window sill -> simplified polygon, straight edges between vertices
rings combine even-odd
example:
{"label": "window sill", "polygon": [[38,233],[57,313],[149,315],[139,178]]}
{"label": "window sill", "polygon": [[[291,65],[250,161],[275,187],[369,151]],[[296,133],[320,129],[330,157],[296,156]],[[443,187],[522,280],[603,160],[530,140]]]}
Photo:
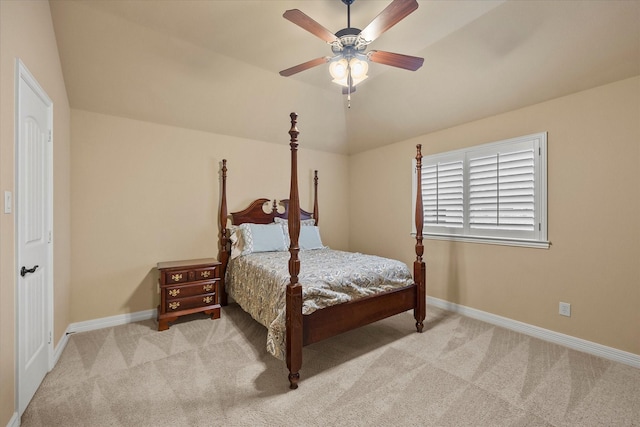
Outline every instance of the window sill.
{"label": "window sill", "polygon": [[[549,249],[551,243],[548,241],[538,241],[522,239],[491,238],[484,236],[463,236],[428,233],[424,233],[423,235],[425,239],[438,240],[458,241],[459,242],[476,243],[500,245],[507,246],[524,247],[544,249]],[[410,233],[415,237],[417,233]]]}

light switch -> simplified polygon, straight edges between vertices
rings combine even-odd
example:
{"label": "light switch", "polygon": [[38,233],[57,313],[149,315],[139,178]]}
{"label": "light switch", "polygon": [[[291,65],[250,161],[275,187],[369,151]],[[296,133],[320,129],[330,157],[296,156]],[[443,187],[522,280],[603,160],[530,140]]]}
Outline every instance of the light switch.
{"label": "light switch", "polygon": [[4,194],[4,214],[8,214],[12,213],[12,193],[9,191],[5,191]]}

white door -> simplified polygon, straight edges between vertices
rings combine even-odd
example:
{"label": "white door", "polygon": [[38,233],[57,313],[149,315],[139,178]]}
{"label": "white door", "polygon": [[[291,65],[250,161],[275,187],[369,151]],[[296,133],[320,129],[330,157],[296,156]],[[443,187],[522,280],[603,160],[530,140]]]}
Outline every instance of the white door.
{"label": "white door", "polygon": [[16,136],[17,170],[16,199],[17,248],[18,348],[18,398],[19,414],[23,413],[49,369],[49,355],[51,350],[52,282],[51,267],[52,261],[51,234],[51,195],[52,191],[51,150],[52,104],[50,100],[22,63],[18,61],[17,66],[18,105],[16,110],[18,115]]}

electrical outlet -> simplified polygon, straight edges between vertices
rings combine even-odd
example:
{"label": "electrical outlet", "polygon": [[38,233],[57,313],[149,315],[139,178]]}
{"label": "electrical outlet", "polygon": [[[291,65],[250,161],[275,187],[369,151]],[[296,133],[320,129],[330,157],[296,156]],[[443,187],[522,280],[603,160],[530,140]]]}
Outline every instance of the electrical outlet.
{"label": "electrical outlet", "polygon": [[570,303],[560,302],[559,305],[559,314],[565,316],[570,317],[571,315],[571,305]]}

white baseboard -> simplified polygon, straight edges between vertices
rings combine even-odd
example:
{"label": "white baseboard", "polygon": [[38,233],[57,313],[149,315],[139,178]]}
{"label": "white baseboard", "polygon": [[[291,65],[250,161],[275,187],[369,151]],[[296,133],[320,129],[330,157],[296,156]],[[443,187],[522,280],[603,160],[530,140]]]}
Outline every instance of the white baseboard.
{"label": "white baseboard", "polygon": [[68,326],[66,334],[88,331],[110,327],[156,318],[158,310],[154,309],[107,317],[81,322],[73,323]]}
{"label": "white baseboard", "polygon": [[557,344],[576,350],[628,365],[636,368],[640,368],[640,355],[624,351],[546,329],[500,316],[433,297],[427,297],[427,304],[463,315],[467,317],[475,319]]}
{"label": "white baseboard", "polygon": [[12,417],[9,421],[7,425],[7,427],[19,427],[20,425],[20,417],[19,417],[17,412],[14,412]]}

